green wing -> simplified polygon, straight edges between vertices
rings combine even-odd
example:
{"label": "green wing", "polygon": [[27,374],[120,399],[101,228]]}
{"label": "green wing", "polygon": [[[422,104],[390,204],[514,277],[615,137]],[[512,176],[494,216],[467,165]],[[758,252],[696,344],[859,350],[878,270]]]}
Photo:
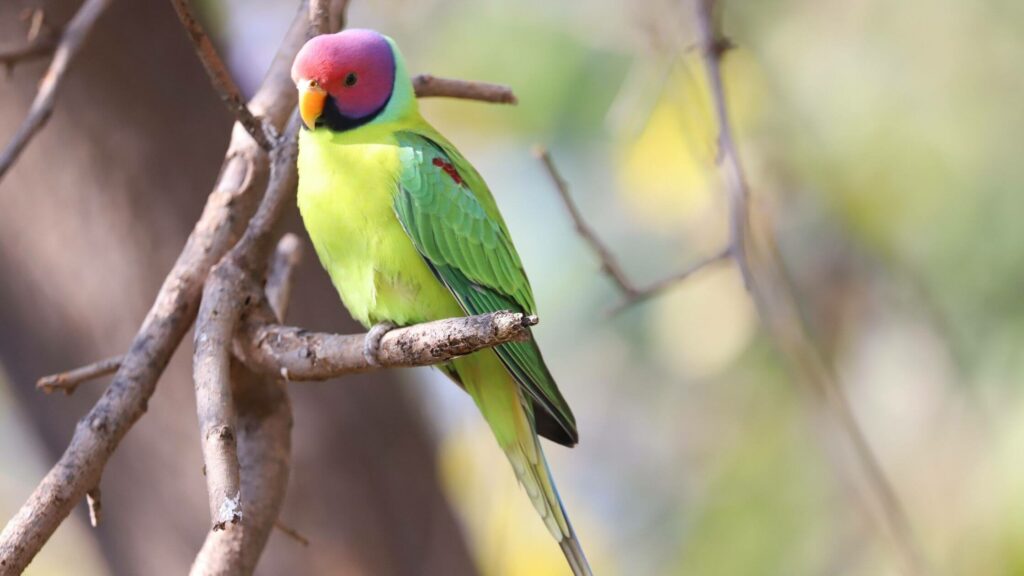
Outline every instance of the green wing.
{"label": "green wing", "polygon": [[[531,288],[497,207],[486,186],[478,174],[453,147],[438,136],[436,140],[413,132],[401,132],[396,135],[400,144],[401,176],[395,202],[395,211],[403,227],[436,276],[447,286],[466,312],[474,315],[503,310],[510,310],[533,314],[535,310]],[[533,401],[538,432],[554,441],[569,445],[576,444],[578,437],[574,417],[547,368],[535,340],[502,344],[495,349],[502,362]]]}

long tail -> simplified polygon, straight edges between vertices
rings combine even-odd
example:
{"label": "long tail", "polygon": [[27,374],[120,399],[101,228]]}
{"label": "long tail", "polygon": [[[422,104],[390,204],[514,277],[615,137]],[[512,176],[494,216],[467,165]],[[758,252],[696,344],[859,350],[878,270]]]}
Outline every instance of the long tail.
{"label": "long tail", "polygon": [[533,445],[524,447],[521,442],[505,447],[505,451],[516,473],[517,477],[529,496],[532,503],[551,534],[558,542],[575,576],[594,576],[559,495],[548,465],[536,435],[525,441]]}
{"label": "long tail", "polygon": [[575,576],[594,576],[560,498],[538,438],[531,413],[532,407],[523,397],[518,385],[493,353],[476,353],[457,360],[453,364],[460,381],[468,393],[473,397],[511,463],[517,477],[549,531],[559,544]]}
{"label": "long tail", "polygon": [[545,458],[541,455],[545,470],[561,515],[565,522],[566,532],[562,534],[559,544],[575,576],[594,576],[574,529],[569,519],[555,485]]}

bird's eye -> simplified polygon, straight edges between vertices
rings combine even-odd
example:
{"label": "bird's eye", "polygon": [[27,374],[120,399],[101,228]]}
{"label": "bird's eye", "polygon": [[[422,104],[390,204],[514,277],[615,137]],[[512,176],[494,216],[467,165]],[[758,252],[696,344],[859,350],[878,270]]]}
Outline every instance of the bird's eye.
{"label": "bird's eye", "polygon": [[356,84],[358,80],[357,76],[355,72],[351,72],[346,75],[344,82],[345,87],[351,87]]}
{"label": "bird's eye", "polygon": [[310,80],[309,83],[309,87],[311,88],[315,88],[319,87],[319,83],[315,80]]}

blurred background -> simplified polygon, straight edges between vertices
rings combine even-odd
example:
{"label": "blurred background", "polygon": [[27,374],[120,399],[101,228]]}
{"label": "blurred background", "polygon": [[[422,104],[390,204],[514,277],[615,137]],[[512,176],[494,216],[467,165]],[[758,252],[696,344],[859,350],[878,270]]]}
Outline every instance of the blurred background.
{"label": "blurred background", "polygon": [[[856,469],[840,437],[822,432],[825,415],[804,384],[790,377],[731,264],[707,269],[651,301],[610,316],[620,297],[572,225],[531,149],[537,142],[549,146],[584,214],[640,285],[671,274],[724,246],[726,206],[715,167],[715,132],[688,3],[665,0],[392,0],[352,1],[350,26],[377,28],[398,40],[412,71],[510,84],[521,99],[518,107],[426,100],[423,113],[457,144],[491,184],[533,282],[542,323],[535,333],[580,423],[580,446],[546,448],[559,486],[596,573],[621,575],[828,576],[898,574],[899,559],[855,496]],[[1018,158],[1024,125],[1024,5],[1019,2],[766,0],[726,3],[725,31],[738,46],[724,60],[726,90],[757,211],[771,215],[804,318],[847,392],[863,428],[907,509],[920,547],[938,575],[1024,575],[1024,297],[1024,164]],[[231,120],[209,86],[168,2],[118,2],[103,18],[70,76],[51,122],[0,185],[0,519],[9,519],[66,445],[76,421],[98,397],[103,383],[86,384],[72,397],[44,396],[32,387],[37,377],[124,351],[197,216],[223,156]],[[567,574],[563,560],[467,396],[428,368],[295,386],[294,468],[281,519],[312,541],[308,549],[275,531],[258,573],[539,576]],[[208,521],[190,374],[188,337],[141,420],[115,454],[103,478],[105,522],[91,530],[82,504],[30,567],[31,574],[182,574],[205,536]],[[245,91],[256,87],[296,7],[285,0],[207,0],[196,3]],[[309,250],[299,278],[292,322],[312,329],[355,332]],[[45,63],[35,61],[0,78],[0,132],[5,142],[24,116]],[[0,5],[0,47],[21,46],[29,24],[19,15],[40,6],[53,26],[66,22],[78,4],[64,0],[9,0]]]}

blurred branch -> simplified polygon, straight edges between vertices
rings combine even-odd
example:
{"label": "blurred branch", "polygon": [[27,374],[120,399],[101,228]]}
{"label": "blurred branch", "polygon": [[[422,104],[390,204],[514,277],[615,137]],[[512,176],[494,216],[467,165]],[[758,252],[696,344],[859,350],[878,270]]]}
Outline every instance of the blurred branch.
{"label": "blurred branch", "polygon": [[320,34],[328,33],[331,29],[330,20],[330,16],[331,0],[310,0],[309,5],[309,25],[310,29],[309,36],[310,38]]}
{"label": "blurred branch", "polygon": [[23,46],[4,51],[0,51],[0,66],[4,66],[9,73],[17,64],[42,58],[48,56],[53,53],[57,45],[56,39],[52,37],[37,37],[36,39]]}
{"label": "blurred branch", "polygon": [[56,47],[53,59],[43,78],[26,118],[4,150],[0,154],[0,178],[1,180],[30,141],[44,126],[52,113],[58,91],[68,71],[71,62],[81,49],[86,38],[99,18],[110,5],[111,0],[86,0],[65,28]]}
{"label": "blurred branch", "polygon": [[823,397],[827,407],[852,446],[856,460],[865,477],[869,492],[881,509],[883,522],[910,574],[923,575],[931,573],[921,554],[903,505],[857,421],[844,391],[809,335],[779,256],[777,244],[769,230],[757,229],[759,236],[750,238],[749,190],[729,120],[720,66],[722,56],[732,44],[721,34],[715,0],[696,0],[696,19],[699,41],[719,130],[719,161],[730,203],[730,230],[732,253],[759,312],[774,342],[795,371],[811,384]]}
{"label": "blurred branch", "polygon": [[221,99],[236,119],[264,150],[270,150],[272,138],[268,134],[262,122],[254,116],[244,101],[240,91],[202,26],[192,12],[188,0],[172,0],[171,2],[196,51],[211,82]]}
{"label": "blurred branch", "polygon": [[514,105],[519,102],[511,88],[506,86],[481,82],[436,77],[429,74],[420,74],[412,78],[414,89],[417,97],[445,97]]}
{"label": "blurred branch", "polygon": [[97,486],[88,491],[86,495],[87,504],[89,511],[90,525],[95,528],[98,527],[102,517],[102,508],[101,491],[98,485]]}
{"label": "blurred branch", "polygon": [[[363,352],[366,334],[348,335],[313,333],[298,328],[265,323],[254,317],[243,324],[236,341],[236,352],[245,364],[258,373],[279,376],[292,381],[323,380],[379,368],[368,362]],[[511,312],[496,312],[482,315],[447,319],[394,329],[383,335],[377,357],[381,368],[423,366],[436,364],[506,342],[525,340],[529,335],[528,327],[538,324],[537,317]]]}
{"label": "blurred branch", "polygon": [[274,527],[295,541],[302,546],[306,548],[310,547],[310,541],[297,530],[285,524],[279,520],[274,522]]}
{"label": "blurred branch", "polygon": [[287,312],[293,280],[294,271],[302,259],[302,243],[298,236],[288,232],[278,242],[269,271],[265,290],[267,299],[278,321],[283,322]]}
{"label": "blurred branch", "polygon": [[623,301],[611,310],[613,314],[617,313],[628,307],[649,299],[660,294],[672,286],[686,279],[695,273],[711,265],[727,260],[732,255],[732,247],[728,246],[717,253],[698,261],[675,275],[662,279],[646,287],[638,287],[631,281],[609,249],[601,240],[597,234],[583,218],[569,191],[569,186],[557,168],[548,150],[542,147],[537,147],[534,152],[543,165],[570,217],[577,232],[599,258],[602,270],[614,283],[623,297]]}
{"label": "blurred branch", "polygon": [[66,372],[47,376],[39,379],[36,385],[37,389],[40,389],[49,394],[57,390],[63,390],[65,394],[69,395],[73,393],[81,383],[117,372],[124,358],[123,354],[101,360],[92,364]]}

